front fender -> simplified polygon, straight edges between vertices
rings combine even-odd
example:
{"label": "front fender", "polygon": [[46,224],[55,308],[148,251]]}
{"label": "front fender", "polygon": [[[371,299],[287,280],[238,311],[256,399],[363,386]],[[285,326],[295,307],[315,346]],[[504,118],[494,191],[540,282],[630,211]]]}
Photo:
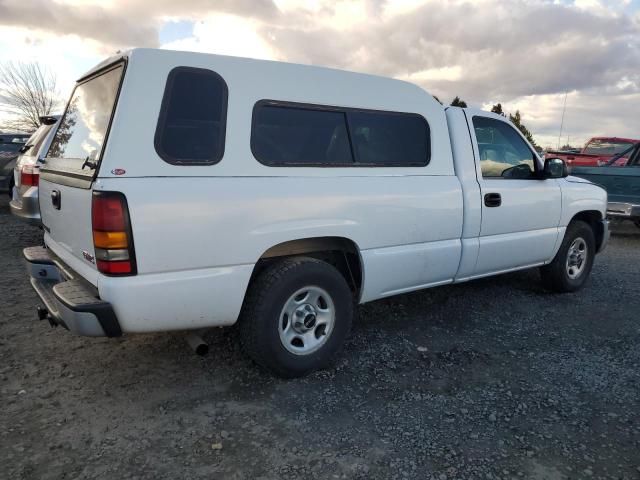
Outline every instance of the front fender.
{"label": "front fender", "polygon": [[562,193],[562,211],[559,226],[566,227],[575,216],[583,212],[599,212],[601,220],[606,217],[607,201],[607,193],[603,188],[588,181],[574,177],[568,177],[560,182]]}

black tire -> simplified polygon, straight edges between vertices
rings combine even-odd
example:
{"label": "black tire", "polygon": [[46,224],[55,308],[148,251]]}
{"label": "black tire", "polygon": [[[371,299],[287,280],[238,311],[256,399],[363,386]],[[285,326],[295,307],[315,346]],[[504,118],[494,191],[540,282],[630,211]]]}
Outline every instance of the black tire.
{"label": "black tire", "polygon": [[[285,378],[301,377],[313,371],[327,367],[341,348],[350,330],[354,311],[354,299],[348,284],[338,270],[327,263],[313,258],[303,257],[285,258],[269,266],[253,280],[246,295],[239,321],[240,340],[244,351],[258,364],[278,376]],[[323,343],[316,350],[306,354],[292,353],[285,345],[285,340],[281,340],[281,325],[287,324],[288,315],[283,315],[283,311],[297,292],[308,287],[320,289],[327,293],[332,303],[334,312],[332,328]],[[293,339],[303,344],[299,339]]]}
{"label": "black tire", "polygon": [[634,223],[636,227],[640,228],[640,219],[636,219],[635,221],[634,219]]}
{"label": "black tire", "polygon": [[[541,273],[542,281],[545,287],[553,291],[562,293],[569,292],[574,292],[582,288],[587,280],[591,271],[596,251],[595,238],[594,233],[590,225],[582,221],[573,221],[568,226],[562,243],[553,261],[540,269]],[[579,238],[584,241],[586,253],[583,256],[583,261],[581,270],[573,270],[573,275],[570,274],[570,268],[568,265],[568,259],[572,245],[576,242],[580,245]]]}

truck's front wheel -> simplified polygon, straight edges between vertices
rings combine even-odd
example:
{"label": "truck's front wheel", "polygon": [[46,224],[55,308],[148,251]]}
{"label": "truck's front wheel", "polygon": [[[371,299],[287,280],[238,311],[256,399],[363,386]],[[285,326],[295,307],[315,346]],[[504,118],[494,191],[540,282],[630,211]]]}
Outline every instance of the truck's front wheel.
{"label": "truck's front wheel", "polygon": [[558,252],[551,263],[541,268],[542,281],[547,288],[557,292],[571,292],[576,291],[583,287],[591,271],[596,251],[594,233],[590,226],[582,221],[574,221],[568,225],[565,236]]}
{"label": "truck's front wheel", "polygon": [[240,332],[243,348],[254,361],[279,376],[289,378],[302,376],[310,372],[327,366],[341,347],[350,329],[354,306],[352,294],[343,276],[332,265],[313,258],[301,257],[285,259],[269,266],[252,282],[246,297],[240,319]]}

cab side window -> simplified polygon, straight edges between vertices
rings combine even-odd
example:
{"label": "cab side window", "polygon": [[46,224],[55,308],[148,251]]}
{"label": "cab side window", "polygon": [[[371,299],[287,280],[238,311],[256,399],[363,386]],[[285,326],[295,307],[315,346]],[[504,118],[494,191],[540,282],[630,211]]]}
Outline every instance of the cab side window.
{"label": "cab side window", "polygon": [[513,127],[502,121],[485,117],[475,116],[473,122],[480,158],[480,164],[483,178],[498,178],[529,179],[535,176],[537,165],[535,155],[526,143]]}

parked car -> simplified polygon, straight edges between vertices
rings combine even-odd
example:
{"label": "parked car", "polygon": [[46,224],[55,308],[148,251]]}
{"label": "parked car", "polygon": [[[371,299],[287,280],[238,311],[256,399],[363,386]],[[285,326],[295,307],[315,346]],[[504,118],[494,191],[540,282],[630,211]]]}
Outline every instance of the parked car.
{"label": "parked car", "polygon": [[[562,158],[570,168],[576,166],[599,166],[606,165],[611,157],[627,150],[635,144],[640,143],[640,140],[614,137],[592,137],[579,153],[575,153],[559,151],[551,151],[546,153],[546,158]],[[619,165],[624,164],[629,156],[623,156],[619,158]]]}
{"label": "parked car", "polygon": [[0,144],[24,144],[30,135],[22,133],[0,133]]}
{"label": "parked car", "polygon": [[39,169],[42,159],[46,153],[53,138],[60,115],[40,117],[41,125],[27,141],[15,163],[13,174],[14,178],[10,207],[12,214],[32,224],[40,225],[39,196],[38,197]]}
{"label": "parked car", "polygon": [[[632,220],[640,229],[640,143],[622,154],[609,160],[609,165],[602,167],[575,167],[572,174],[589,180],[604,187],[608,193],[608,199],[607,216],[622,220]],[[624,165],[618,165],[619,157],[625,159]]]}
{"label": "parked car", "polygon": [[29,137],[29,134],[14,133],[16,134],[0,134],[0,192],[11,194],[13,183],[13,169],[17,158],[20,154],[20,151]]}
{"label": "parked car", "polygon": [[590,182],[568,176],[563,160],[549,159],[543,163],[520,132],[505,117],[475,109],[445,108],[419,87],[402,81],[323,68],[211,55],[137,48],[102,63],[78,81],[40,172],[40,205],[46,246],[24,250],[32,285],[44,303],[38,315],[81,335],[104,336],[233,325],[238,320],[242,346],[257,363],[284,377],[298,376],[327,365],[342,345],[351,325],[355,305],[410,291],[540,266],[544,284],[553,291],[574,292],[585,284],[596,254],[607,244],[606,191]]}

